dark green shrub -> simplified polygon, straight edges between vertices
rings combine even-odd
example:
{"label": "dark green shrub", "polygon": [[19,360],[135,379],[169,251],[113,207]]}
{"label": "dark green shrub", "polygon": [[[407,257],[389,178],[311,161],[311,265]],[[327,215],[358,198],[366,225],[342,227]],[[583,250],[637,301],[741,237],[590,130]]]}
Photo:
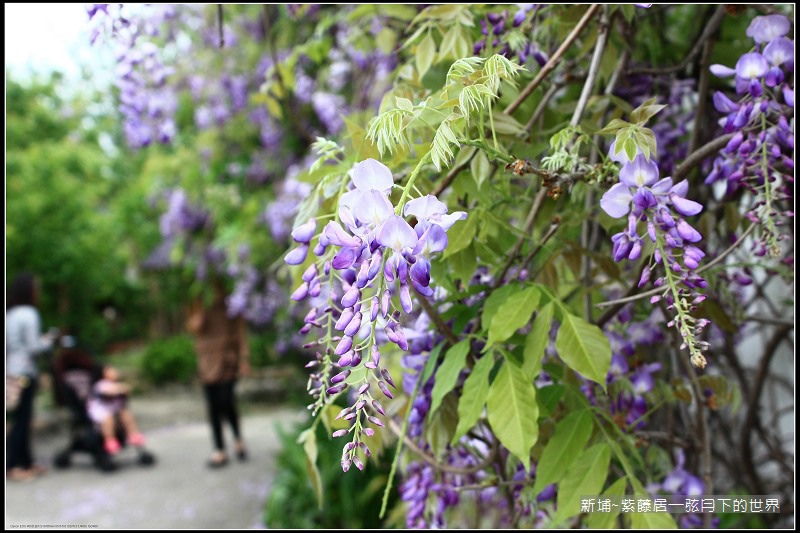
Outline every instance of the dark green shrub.
{"label": "dark green shrub", "polygon": [[[304,448],[297,441],[298,437],[306,427],[307,423],[300,425],[290,432],[279,431],[282,449],[277,458],[276,475],[265,505],[264,521],[268,529],[375,529],[392,527],[387,517],[383,521],[378,518],[390,468],[391,458],[384,457],[377,465],[372,461],[366,461],[364,472],[353,467],[347,474],[343,472],[340,465],[343,444],[342,439],[333,439],[325,430],[323,424],[318,424],[316,430],[318,454],[317,465],[320,473],[324,502],[320,510],[308,473]],[[387,515],[389,517],[397,499],[396,487],[390,496]]]}
{"label": "dark green shrub", "polygon": [[144,378],[156,384],[171,382],[189,383],[196,374],[197,362],[192,338],[186,335],[181,335],[166,339],[155,341],[146,348],[141,364],[141,373]]}

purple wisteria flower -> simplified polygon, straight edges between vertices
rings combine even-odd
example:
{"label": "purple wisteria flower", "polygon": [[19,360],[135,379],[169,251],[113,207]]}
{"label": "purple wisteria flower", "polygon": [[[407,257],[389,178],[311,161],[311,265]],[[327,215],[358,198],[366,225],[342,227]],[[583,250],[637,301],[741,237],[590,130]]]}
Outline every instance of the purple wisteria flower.
{"label": "purple wisteria flower", "polygon": [[779,229],[794,212],[775,207],[780,204],[793,205],[794,137],[793,121],[794,113],[794,42],[786,37],[791,27],[790,21],[780,14],[754,18],[746,33],[754,39],[756,50],[743,55],[737,62],[736,70],[720,65],[712,65],[711,72],[719,76],[735,75],[737,100],[733,100],[720,90],[713,95],[714,106],[723,116],[719,123],[725,133],[733,133],[732,137],[713,162],[713,166],[705,180],[707,184],[724,184],[724,194],[730,195],[743,187],[758,199],[746,216],[760,227],[761,232],[756,244],[755,254],[777,257],[781,255],[780,241],[786,237]]}
{"label": "purple wisteria flower", "polygon": [[705,359],[700,352],[708,345],[696,337],[709,322],[705,319],[694,319],[689,313],[706,297],[697,293],[697,289],[707,287],[707,282],[694,272],[705,253],[694,244],[702,240],[702,235],[686,221],[684,217],[696,215],[703,209],[702,205],[687,198],[688,182],[684,180],[674,185],[670,177],[659,179],[658,165],[653,161],[649,161],[640,152],[632,161],[625,163],[620,172],[620,183],[614,185],[602,196],[600,206],[612,218],[627,217],[627,228],[612,236],[613,247],[612,251],[613,259],[618,262],[624,259],[634,261],[640,259],[647,239],[654,246],[653,264],[644,268],[638,287],[644,286],[650,280],[651,274],[657,265],[662,264],[664,274],[653,282],[656,287],[665,287],[662,295],[651,298],[652,304],[664,298],[668,309],[676,311],[676,317],[667,324],[676,327],[684,341],[683,347],[688,347],[694,364],[700,367],[705,366]]}
{"label": "purple wisteria flower", "polygon": [[[318,259],[305,269],[300,285],[290,297],[296,302],[320,296],[324,287],[331,287],[330,279],[338,281],[325,304],[314,307],[306,316],[301,333],[307,333],[316,327],[326,331],[318,341],[308,346],[326,345],[313,364],[321,367],[310,384],[312,396],[318,401],[309,408],[321,407],[327,396],[337,395],[352,386],[359,390],[352,405],[341,412],[340,417],[352,423],[349,430],[337,430],[335,437],[353,433],[353,440],[345,446],[342,463],[345,472],[352,464],[361,469],[363,462],[357,456],[358,449],[366,452],[362,434],[373,431],[368,425],[383,426],[379,418],[368,413],[369,408],[381,417],[385,414],[373,392],[392,400],[394,383],[388,369],[381,361],[381,348],[392,343],[404,351],[409,350],[411,333],[401,323],[401,316],[412,312],[411,287],[424,298],[433,295],[430,260],[433,255],[446,249],[447,243],[446,231],[457,221],[467,217],[463,212],[448,214],[446,205],[431,195],[415,199],[395,208],[390,199],[394,178],[390,169],[374,159],[367,159],[354,165],[349,175],[353,187],[339,197],[338,220],[329,221],[317,234],[315,219],[303,222],[291,234],[298,245],[286,255],[285,260],[290,265],[304,265],[311,249]],[[349,378],[358,368],[367,370],[360,382],[354,383]],[[415,217],[414,227],[404,217]]]}

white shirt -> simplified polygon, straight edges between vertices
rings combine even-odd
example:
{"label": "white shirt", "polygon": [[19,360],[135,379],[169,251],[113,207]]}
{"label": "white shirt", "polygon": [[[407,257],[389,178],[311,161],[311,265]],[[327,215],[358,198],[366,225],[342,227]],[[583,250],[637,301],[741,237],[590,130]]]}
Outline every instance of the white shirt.
{"label": "white shirt", "polygon": [[52,339],[41,334],[41,321],[37,308],[27,305],[13,307],[6,312],[6,375],[23,375],[34,376],[38,374],[35,362],[35,357],[52,346]]}

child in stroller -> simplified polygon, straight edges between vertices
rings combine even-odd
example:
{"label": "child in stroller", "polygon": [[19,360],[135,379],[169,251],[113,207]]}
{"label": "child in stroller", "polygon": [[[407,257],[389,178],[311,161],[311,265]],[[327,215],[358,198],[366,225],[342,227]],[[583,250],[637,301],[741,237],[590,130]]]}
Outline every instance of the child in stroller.
{"label": "child in stroller", "polygon": [[100,365],[87,353],[75,347],[74,339],[65,336],[61,342],[61,348],[54,364],[56,400],[69,409],[71,417],[71,440],[69,446],[55,457],[55,466],[62,468],[70,467],[72,452],[83,452],[91,455],[96,466],[103,471],[114,471],[117,466],[113,459],[124,443],[133,445],[137,450],[139,463],[145,465],[153,464],[156,458],[144,448],[144,439],[138,429],[134,417],[126,405],[130,387],[118,381],[118,372],[112,367]]}

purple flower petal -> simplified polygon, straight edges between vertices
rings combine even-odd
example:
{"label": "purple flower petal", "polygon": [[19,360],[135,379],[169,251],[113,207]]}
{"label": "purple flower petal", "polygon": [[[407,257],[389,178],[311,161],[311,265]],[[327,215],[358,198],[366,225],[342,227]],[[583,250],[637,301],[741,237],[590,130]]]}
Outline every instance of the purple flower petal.
{"label": "purple flower petal", "polygon": [[784,37],[777,37],[770,42],[764,49],[763,54],[764,58],[773,66],[779,66],[788,62],[793,62],[794,58],[794,42]]}
{"label": "purple flower petal", "polygon": [[428,255],[442,251],[446,249],[448,242],[448,238],[444,230],[439,225],[431,225],[421,236],[414,250],[414,255],[420,255],[418,254]]}
{"label": "purple flower petal", "polygon": [[416,246],[418,239],[416,233],[404,219],[396,215],[391,215],[384,221],[379,230],[377,236],[377,240],[380,245],[390,248],[399,253],[404,248],[408,248],[412,249]]}
{"label": "purple flower petal", "polygon": [[687,216],[692,216],[697,214],[702,211],[703,207],[702,204],[681,197],[674,193],[670,193],[669,197],[676,211],[682,215]]}
{"label": "purple flower petal", "polygon": [[432,195],[428,195],[411,200],[404,206],[404,216],[414,215],[419,220],[427,220],[436,215],[443,215],[447,213],[447,206]]}
{"label": "purple flower petal", "polygon": [[732,76],[736,74],[736,70],[726,66],[719,64],[714,64],[710,66],[710,71],[715,75],[719,77],[728,77]]}
{"label": "purple flower petal", "polygon": [[292,250],[286,255],[284,260],[287,264],[292,265],[298,265],[303,263],[306,259],[309,248],[307,244],[303,244]]}
{"label": "purple flower petal", "polygon": [[762,78],[770,68],[766,60],[760,53],[752,52],[741,56],[737,62],[736,67],[736,74],[738,78],[749,80],[754,80]]}
{"label": "purple flower petal", "polygon": [[702,240],[702,235],[695,229],[684,220],[679,218],[676,225],[676,230],[678,234],[681,238],[690,242],[697,242]]}
{"label": "purple flower petal", "polygon": [[297,242],[304,243],[309,243],[313,237],[316,229],[316,219],[312,219],[307,222],[301,225],[296,227],[291,233],[292,238]]}
{"label": "purple flower petal", "polygon": [[360,247],[362,243],[361,239],[351,235],[344,230],[338,222],[330,221],[323,230],[325,235],[331,244],[338,246],[342,246],[354,248]]}
{"label": "purple flower petal", "polygon": [[771,41],[775,38],[785,36],[790,30],[790,21],[784,15],[772,14],[774,15],[759,16],[754,19],[746,30],[746,35],[751,38],[757,43],[762,43]]}
{"label": "purple flower petal", "polygon": [[630,187],[640,187],[652,185],[658,181],[659,177],[659,170],[657,164],[652,161],[648,161],[643,154],[638,154],[633,162],[624,165],[620,171],[620,181]]}
{"label": "purple flower petal", "polygon": [[729,99],[726,95],[719,91],[716,91],[713,96],[713,101],[716,109],[723,113],[732,113],[738,111],[740,106],[736,103]]}
{"label": "purple flower petal", "polygon": [[352,172],[352,179],[354,184],[358,190],[367,192],[373,190],[385,192],[391,189],[394,182],[391,170],[388,167],[374,159],[370,158],[354,165]]}
{"label": "purple flower petal", "polygon": [[622,183],[618,183],[611,187],[603,196],[600,203],[601,207],[607,214],[613,218],[620,218],[624,216],[629,212],[632,196],[628,187]]}

